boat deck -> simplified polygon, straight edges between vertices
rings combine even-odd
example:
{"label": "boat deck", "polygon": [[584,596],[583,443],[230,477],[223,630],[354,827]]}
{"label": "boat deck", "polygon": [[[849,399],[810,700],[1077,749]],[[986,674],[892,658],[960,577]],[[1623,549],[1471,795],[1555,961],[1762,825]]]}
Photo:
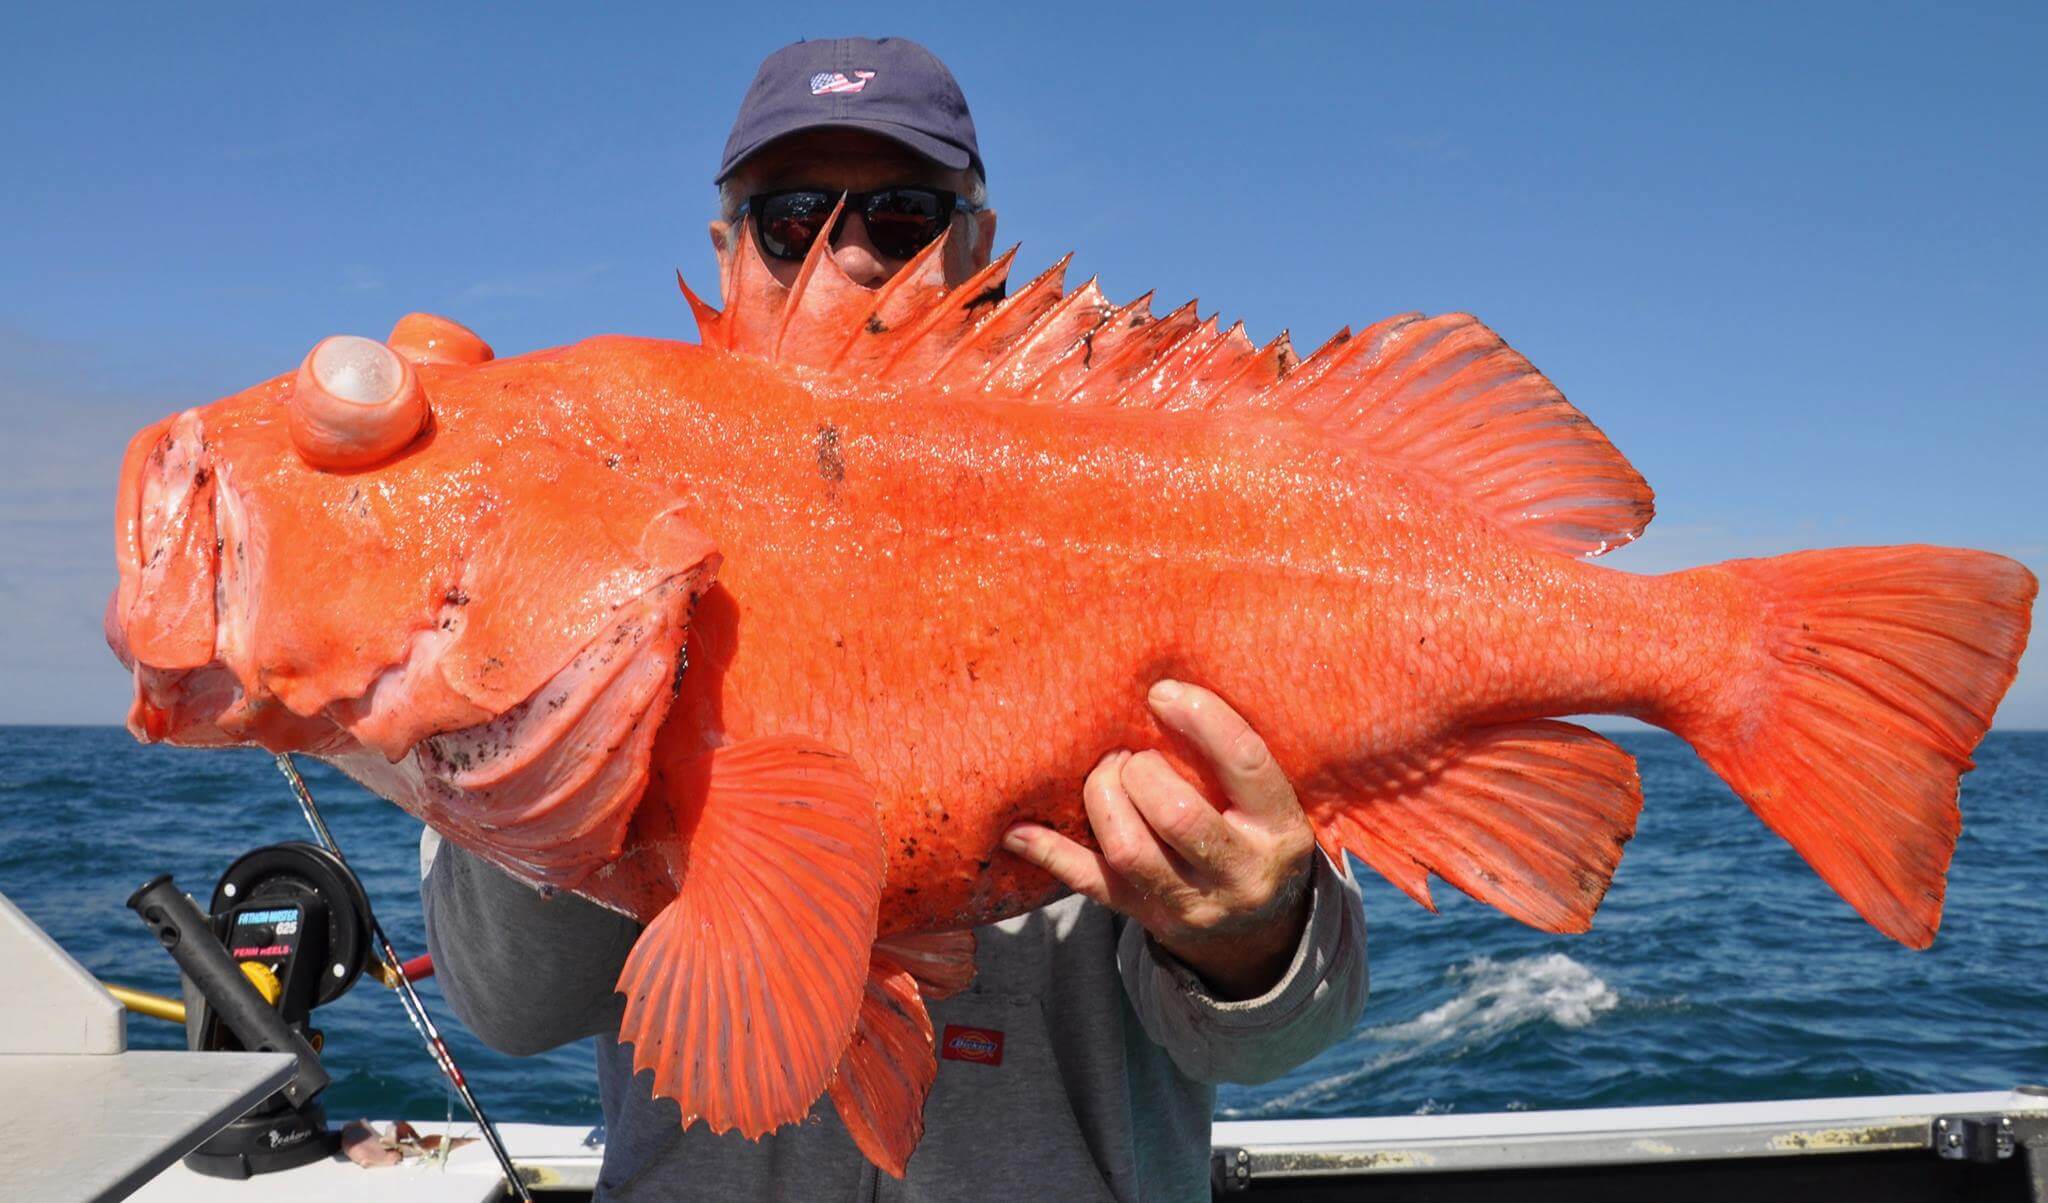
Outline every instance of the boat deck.
{"label": "boat deck", "polygon": [[[1214,1185],[1218,1199],[1496,1202],[1504,1197],[1595,1203],[1655,1197],[1659,1203],[1812,1203],[1817,1195],[1874,1203],[1929,1200],[2048,1203],[2048,1090],[2013,1091],[1567,1111],[1217,1123]],[[405,1203],[481,1203],[501,1197],[495,1163],[480,1144],[457,1150],[446,1163],[365,1170],[339,1159],[241,1183],[202,1178],[177,1165],[133,1197],[141,1203],[193,1203],[274,1198],[286,1182],[294,1199]],[[602,1132],[571,1126],[508,1124],[501,1129],[537,1200],[564,1203],[589,1199],[602,1160]]]}

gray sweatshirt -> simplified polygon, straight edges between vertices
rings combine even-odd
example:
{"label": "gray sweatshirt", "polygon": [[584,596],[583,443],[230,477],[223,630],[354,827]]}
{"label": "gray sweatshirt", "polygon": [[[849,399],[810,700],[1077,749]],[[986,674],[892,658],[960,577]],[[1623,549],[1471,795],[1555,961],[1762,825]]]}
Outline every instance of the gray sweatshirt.
{"label": "gray sweatshirt", "polygon": [[1311,917],[1283,979],[1259,999],[1230,1002],[1213,997],[1196,976],[1121,917],[1076,895],[978,931],[977,976],[970,989],[930,1007],[941,1058],[923,1135],[902,1182],[877,1172],[858,1151],[826,1098],[804,1120],[758,1141],[681,1126],[677,1104],[650,1096],[651,1074],[633,1075],[630,1050],[614,1041],[623,1000],[612,988],[639,928],[631,921],[571,895],[548,900],[487,863],[427,834],[423,896],[428,940],[443,991],[455,1012],[489,1047],[524,1056],[593,1035],[607,1137],[598,1203],[686,1200],[931,1200],[1036,1198],[1078,1202],[1206,1199],[1215,1083],[1269,1081],[1346,1035],[1362,1015],[1368,984],[1363,911],[1356,881],[1316,856]]}

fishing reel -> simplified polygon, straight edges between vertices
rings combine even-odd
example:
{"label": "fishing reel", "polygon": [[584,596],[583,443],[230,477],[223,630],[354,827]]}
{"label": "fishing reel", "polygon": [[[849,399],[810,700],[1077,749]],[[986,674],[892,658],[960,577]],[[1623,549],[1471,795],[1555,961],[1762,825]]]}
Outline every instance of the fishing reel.
{"label": "fishing reel", "polygon": [[330,1130],[318,1096],[331,1079],[318,1058],[324,1035],[310,1024],[315,1009],[341,998],[360,976],[369,957],[373,920],[361,882],[338,857],[315,844],[288,842],[253,850],[236,860],[219,879],[205,914],[163,873],[142,887],[128,901],[179,964],[184,992],[187,1044],[191,1050],[283,1052],[299,1059],[294,1075],[278,1092],[210,1138],[183,1160],[192,1171],[215,1177],[238,1178],[290,1168],[333,1155],[339,1149],[340,1135]]}

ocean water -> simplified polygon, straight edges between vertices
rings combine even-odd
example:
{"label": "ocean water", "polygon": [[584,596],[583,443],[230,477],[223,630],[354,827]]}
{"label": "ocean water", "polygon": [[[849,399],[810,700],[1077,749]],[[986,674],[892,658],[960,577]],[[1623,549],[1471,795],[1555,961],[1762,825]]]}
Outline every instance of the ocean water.
{"label": "ocean water", "polygon": [[[1376,877],[1365,875],[1374,990],[1365,1020],[1347,1039],[1276,1083],[1223,1090],[1219,1113],[1231,1117],[1328,1116],[1699,1102],[2007,1087],[2048,1081],[2048,732],[1999,732],[1988,737],[1963,788],[1964,831],[1952,868],[1944,928],[1931,951],[1904,950],[1867,927],[1673,738],[1654,733],[1618,737],[1640,760],[1647,802],[1637,831],[1591,933],[1571,938],[1537,934],[1439,885],[1440,914],[1430,916]],[[278,772],[262,753],[142,748],[114,728],[0,728],[0,889],[102,979],[174,993],[176,970],[123,902],[139,884],[163,871],[201,899],[240,851],[307,834]],[[329,1115],[440,1117],[452,1102],[393,996],[365,977],[348,996],[316,1013],[336,1082],[328,1094]],[[301,760],[317,799],[402,955],[425,950],[417,891],[417,822],[314,762]],[[497,1056],[467,1035],[429,981],[423,992],[484,1106],[499,1120],[595,1122],[599,1109],[589,1048],[574,1045],[531,1060]],[[182,1029],[133,1016],[129,1035],[135,1047],[180,1047]]]}

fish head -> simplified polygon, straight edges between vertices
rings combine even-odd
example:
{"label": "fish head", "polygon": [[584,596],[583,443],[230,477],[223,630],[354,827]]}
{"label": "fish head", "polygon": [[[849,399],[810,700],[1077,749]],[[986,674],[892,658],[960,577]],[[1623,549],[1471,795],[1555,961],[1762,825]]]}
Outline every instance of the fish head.
{"label": "fish head", "polygon": [[128,726],[139,739],[196,745],[249,744],[322,756],[464,844],[542,883],[567,884],[615,847],[645,778],[648,750],[673,693],[689,611],[718,568],[714,544],[680,515],[675,497],[619,468],[619,456],[549,419],[576,407],[578,380],[562,351],[494,362],[487,346],[453,322],[414,314],[383,341],[342,335],[320,341],[296,370],[154,424],[132,438],[121,469],[116,522],[119,580],[106,612],[107,639],[136,682]]}

